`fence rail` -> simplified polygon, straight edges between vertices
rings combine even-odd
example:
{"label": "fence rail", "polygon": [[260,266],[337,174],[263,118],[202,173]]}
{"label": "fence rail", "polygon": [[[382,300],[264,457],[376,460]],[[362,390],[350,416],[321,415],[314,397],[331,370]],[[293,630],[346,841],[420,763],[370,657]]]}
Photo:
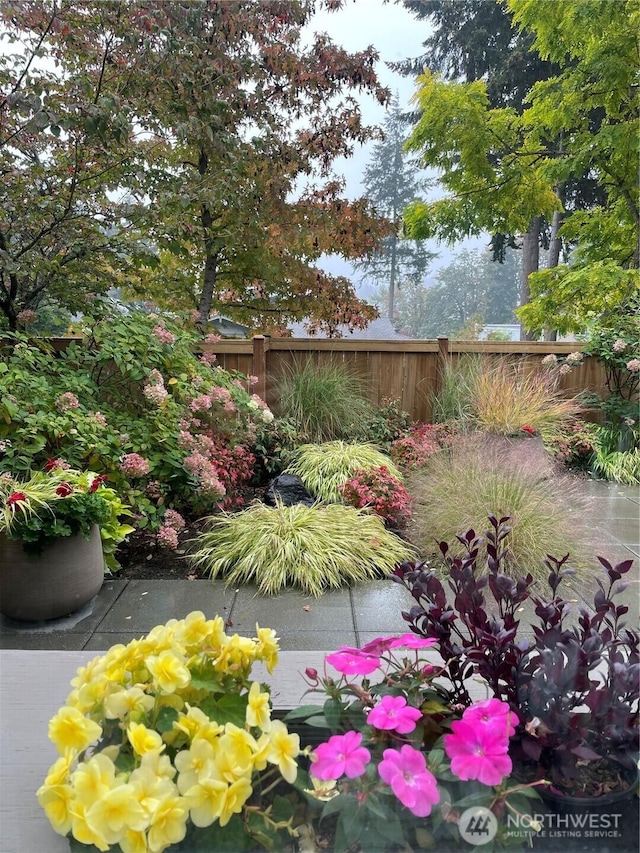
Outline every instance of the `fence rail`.
{"label": "fence rail", "polygon": [[[581,348],[576,342],[498,342],[450,340],[446,338],[435,340],[378,340],[273,338],[258,335],[249,340],[222,340],[214,344],[201,344],[201,351],[216,353],[220,367],[259,377],[255,390],[270,406],[277,408],[276,379],[294,364],[310,359],[318,365],[340,362],[346,364],[364,380],[370,401],[379,406],[385,399],[399,400],[401,406],[414,420],[430,422],[432,416],[432,399],[439,389],[446,362],[454,366],[460,357],[468,353],[476,353],[488,358],[502,356],[534,368],[549,354],[564,356]],[[606,376],[603,368],[595,358],[586,358],[560,379],[559,388],[562,394],[571,396],[585,390],[606,395]]]}

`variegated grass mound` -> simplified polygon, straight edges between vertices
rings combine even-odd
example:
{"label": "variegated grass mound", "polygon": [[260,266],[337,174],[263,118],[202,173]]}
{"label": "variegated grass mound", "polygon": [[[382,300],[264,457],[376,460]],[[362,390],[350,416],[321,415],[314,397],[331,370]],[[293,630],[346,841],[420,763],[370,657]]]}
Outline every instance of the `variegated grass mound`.
{"label": "variegated grass mound", "polygon": [[285,588],[296,587],[309,594],[319,596],[327,588],[336,588],[388,576],[397,564],[413,553],[411,547],[387,530],[378,517],[363,510],[335,504],[308,506],[300,504],[287,507],[279,503],[275,508],[258,502],[241,512],[211,516],[209,529],[197,538],[197,549],[190,558],[213,579],[224,575],[227,585],[255,583],[262,594],[274,594]]}
{"label": "variegated grass mound", "polygon": [[482,535],[487,528],[488,515],[509,516],[512,530],[506,543],[508,549],[502,569],[514,577],[529,573],[544,580],[549,572],[542,563],[547,554],[561,557],[570,552],[573,566],[580,567],[581,577],[574,580],[576,586],[591,576],[596,566],[589,560],[591,549],[578,498],[572,491],[572,479],[553,474],[553,467],[542,451],[541,443],[533,440],[474,435],[457,441],[429,459],[427,465],[412,475],[406,486],[413,499],[413,518],[408,529],[408,536],[426,558],[439,555],[437,541],[454,542],[457,535],[472,529]]}
{"label": "variegated grass mound", "polygon": [[370,469],[385,466],[391,475],[402,483],[404,477],[389,457],[379,451],[374,445],[363,443],[349,443],[342,441],[334,441],[321,444],[309,444],[301,446],[296,452],[293,461],[287,468],[287,473],[294,474],[300,477],[306,489],[316,498],[323,501],[338,503],[343,500],[339,489],[360,469]]}

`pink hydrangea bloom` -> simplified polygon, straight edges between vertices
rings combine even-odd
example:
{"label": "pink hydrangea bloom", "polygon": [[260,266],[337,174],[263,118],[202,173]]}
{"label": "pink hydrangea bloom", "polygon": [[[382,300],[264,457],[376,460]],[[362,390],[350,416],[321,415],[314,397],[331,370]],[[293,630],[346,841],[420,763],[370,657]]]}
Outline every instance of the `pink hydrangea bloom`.
{"label": "pink hydrangea bloom", "polygon": [[518,721],[517,715],[513,712],[508,704],[495,698],[491,698],[475,703],[464,711],[462,719],[474,726],[479,726],[493,729],[507,739],[515,734],[515,725]]}
{"label": "pink hydrangea bloom", "polygon": [[317,778],[323,780],[337,779],[344,775],[350,778],[356,778],[363,774],[371,757],[369,750],[361,746],[362,736],[361,732],[349,731],[342,735],[334,735],[325,743],[319,745],[311,756],[312,758],[311,774]]}
{"label": "pink hydrangea bloom", "polygon": [[71,392],[65,392],[57,397],[55,401],[56,408],[60,411],[63,411],[71,409],[76,409],[80,407],[79,401],[76,395]]}
{"label": "pink hydrangea bloom", "polygon": [[158,530],[157,537],[160,544],[173,550],[177,549],[178,545],[178,534],[175,528],[168,525],[163,525]]}
{"label": "pink hydrangea bloom", "polygon": [[147,400],[158,406],[164,402],[168,396],[168,391],[162,384],[150,384],[143,387],[143,394]]}
{"label": "pink hydrangea bloom", "polygon": [[433,806],[439,802],[440,797],[435,778],[427,768],[425,759],[423,754],[409,745],[403,745],[399,751],[392,749],[386,749],[383,753],[383,758],[378,767],[379,774],[383,781],[388,784],[399,801],[415,815],[419,817],[425,817],[429,815]]}
{"label": "pink hydrangea bloom", "polygon": [[28,325],[32,324],[36,322],[37,318],[35,311],[28,309],[24,309],[16,315],[17,322],[23,325]]}
{"label": "pink hydrangea bloom", "polygon": [[367,654],[356,648],[344,647],[331,654],[326,656],[325,661],[339,672],[346,675],[367,675],[380,667],[380,661],[378,657]]}
{"label": "pink hydrangea bloom", "polygon": [[508,753],[508,739],[503,732],[499,732],[490,727],[479,726],[464,719],[451,723],[452,733],[444,736],[444,745],[446,753],[451,760],[451,771],[463,781],[478,780],[483,784],[492,786],[500,784],[503,778],[511,772],[512,763]]}
{"label": "pink hydrangea bloom", "polygon": [[209,366],[213,366],[217,360],[217,355],[214,353],[209,352],[201,354],[201,360],[205,364]]}
{"label": "pink hydrangea bloom", "polygon": [[105,427],[107,426],[107,420],[103,413],[97,412],[93,412],[89,414],[100,426]]}
{"label": "pink hydrangea bloom", "polygon": [[205,343],[213,344],[218,343],[221,339],[221,335],[214,333],[208,333],[204,338]]}
{"label": "pink hydrangea bloom", "polygon": [[635,373],[640,372],[640,359],[635,358],[626,363],[626,367],[629,371]]}
{"label": "pink hydrangea bloom", "polygon": [[119,465],[120,470],[126,475],[132,477],[142,477],[149,473],[150,465],[148,461],[140,455],[136,453],[130,453],[124,455],[121,459]]}
{"label": "pink hydrangea bloom", "polygon": [[170,527],[177,531],[183,530],[186,527],[184,518],[175,510],[170,508],[167,509],[163,518],[163,525]]}
{"label": "pink hydrangea bloom", "polygon": [[162,343],[171,345],[171,344],[175,343],[175,336],[170,332],[165,329],[161,325],[157,325],[153,330],[155,337]]}
{"label": "pink hydrangea bloom", "polygon": [[405,696],[397,696],[385,695],[379,704],[370,710],[367,717],[367,724],[379,729],[395,731],[401,734],[406,734],[414,730],[417,722],[422,716],[422,712],[418,709],[407,704]]}
{"label": "pink hydrangea bloom", "polygon": [[612,348],[614,352],[621,352],[625,350],[627,346],[626,340],[620,338],[615,340],[613,344]]}

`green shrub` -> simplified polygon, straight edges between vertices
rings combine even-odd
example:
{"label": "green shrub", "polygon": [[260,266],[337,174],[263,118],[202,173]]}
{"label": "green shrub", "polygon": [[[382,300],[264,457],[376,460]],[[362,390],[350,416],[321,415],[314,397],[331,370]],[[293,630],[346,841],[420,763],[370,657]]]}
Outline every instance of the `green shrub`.
{"label": "green shrub", "polygon": [[454,366],[452,359],[447,359],[441,378],[441,386],[439,391],[433,398],[432,403],[433,419],[435,423],[456,422],[459,429],[463,429],[469,424],[473,417],[473,390],[475,379],[482,371],[483,357],[477,354],[466,353],[460,355]]}
{"label": "green shrub", "polygon": [[105,308],[104,313],[85,319],[84,338],[70,344],[65,351],[56,354],[45,341],[7,335],[0,362],[0,470],[19,475],[43,467],[49,457],[64,458],[72,467],[107,474],[109,482],[136,514],[138,526],[157,527],[167,505],[186,512],[208,512],[218,502],[232,500],[242,483],[252,476],[254,460],[246,445],[255,426],[273,418],[261,401],[251,395],[246,377],[225,371],[194,352],[201,337],[193,328],[162,317],[136,312],[125,314]]}
{"label": "green shrub", "polygon": [[402,475],[391,459],[382,453],[374,445],[337,441],[304,445],[296,451],[293,461],[287,468],[287,473],[297,475],[302,481],[306,489],[317,499],[328,502],[340,503],[342,499],[340,488],[361,469],[368,469],[385,467],[391,476],[402,482]]}
{"label": "green shrub", "polygon": [[335,362],[319,365],[310,360],[295,362],[285,370],[275,383],[278,400],[278,414],[297,425],[299,442],[321,442],[350,437],[365,424],[370,423],[374,417],[374,407],[366,397],[364,382],[346,364]]}
{"label": "green shrub", "polygon": [[265,504],[257,503],[241,512],[214,516],[210,519],[210,528],[195,540],[197,550],[190,556],[196,566],[207,572],[212,579],[224,574],[227,585],[256,583],[260,593],[273,594],[288,587],[296,587],[309,594],[318,596],[325,590],[388,576],[412,549],[393,534],[387,531],[378,517],[363,510],[335,504],[308,507],[303,505],[269,507]]}
{"label": "green shrub", "polygon": [[620,427],[598,426],[594,427],[595,432],[594,451],[591,461],[591,470],[593,474],[599,477],[626,485],[640,485],[640,431],[635,424]]}
{"label": "green shrub", "polygon": [[500,437],[469,436],[458,440],[429,459],[425,467],[411,475],[407,487],[413,499],[413,519],[409,527],[409,537],[426,558],[438,555],[437,541],[453,541],[459,532],[473,529],[478,533],[485,529],[487,515],[509,516],[512,528],[504,565],[513,577],[529,573],[540,579],[547,577],[543,562],[546,554],[571,552],[572,558],[579,562],[587,553],[584,531],[581,537],[577,499],[572,494],[568,480],[551,476],[552,468],[536,439],[513,440]]}

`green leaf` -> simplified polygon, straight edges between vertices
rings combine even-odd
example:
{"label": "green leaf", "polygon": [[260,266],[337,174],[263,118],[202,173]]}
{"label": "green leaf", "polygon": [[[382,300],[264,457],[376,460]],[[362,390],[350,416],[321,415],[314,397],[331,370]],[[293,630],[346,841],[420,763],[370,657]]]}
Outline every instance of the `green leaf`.
{"label": "green leaf", "polygon": [[167,732],[173,730],[173,724],[179,719],[179,714],[177,710],[171,707],[163,707],[160,711],[157,718],[156,725],[157,730],[161,733]]}
{"label": "green leaf", "polygon": [[328,727],[335,733],[338,729],[343,708],[342,704],[339,699],[330,698],[324,703],[323,710]]}

